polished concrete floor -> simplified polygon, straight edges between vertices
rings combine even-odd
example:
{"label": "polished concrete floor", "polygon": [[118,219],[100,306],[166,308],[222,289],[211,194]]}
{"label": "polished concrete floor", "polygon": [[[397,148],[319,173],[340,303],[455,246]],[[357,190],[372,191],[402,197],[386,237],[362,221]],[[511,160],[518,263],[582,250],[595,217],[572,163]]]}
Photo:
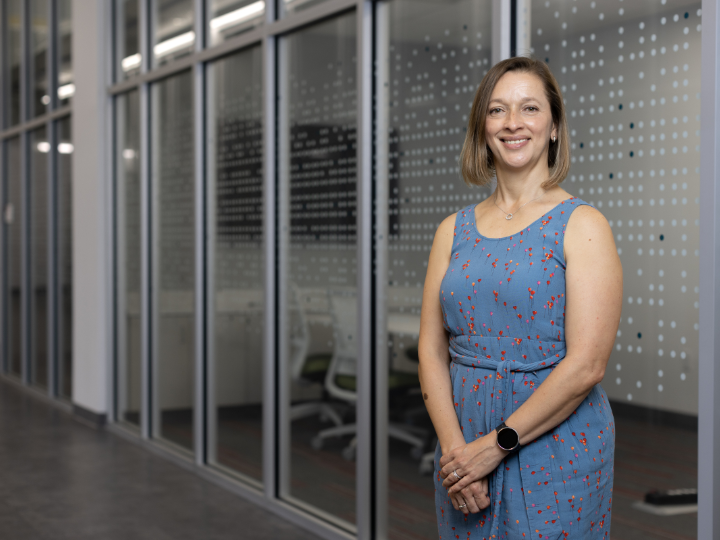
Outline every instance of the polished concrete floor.
{"label": "polished concrete floor", "polygon": [[293,524],[107,431],[95,430],[80,423],[67,414],[0,379],[0,537],[4,540],[95,540],[134,539],[171,540],[192,539],[215,540],[234,539],[252,540],[277,539],[310,540],[316,537],[300,530]]}

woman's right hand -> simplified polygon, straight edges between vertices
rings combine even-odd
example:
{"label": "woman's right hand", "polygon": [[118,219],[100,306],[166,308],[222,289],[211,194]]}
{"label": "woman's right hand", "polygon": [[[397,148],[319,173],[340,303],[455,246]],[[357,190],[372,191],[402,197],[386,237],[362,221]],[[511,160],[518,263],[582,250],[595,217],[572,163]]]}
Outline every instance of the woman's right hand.
{"label": "woman's right hand", "polygon": [[[490,500],[488,490],[488,479],[485,477],[468,485],[458,493],[449,496],[454,508],[461,511],[466,515],[470,513],[477,513],[490,506]],[[467,506],[459,507],[463,504]]]}

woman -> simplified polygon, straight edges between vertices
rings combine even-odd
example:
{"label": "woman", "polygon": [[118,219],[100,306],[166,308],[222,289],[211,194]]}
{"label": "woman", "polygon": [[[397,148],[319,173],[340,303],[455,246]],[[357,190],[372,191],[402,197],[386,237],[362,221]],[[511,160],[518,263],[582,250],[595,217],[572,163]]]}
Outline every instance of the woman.
{"label": "woman", "polygon": [[475,96],[461,158],[463,179],[470,185],[485,185],[495,176],[498,184],[490,197],[445,219],[437,230],[429,259],[422,306],[420,342],[420,378],[425,402],[439,439],[435,460],[436,509],[440,538],[482,539],[563,538],[592,539],[609,537],[613,478],[614,420],[605,393],[600,387],[618,327],[622,300],[622,271],[610,226],[598,210],[559,187],[569,170],[569,137],[562,97],[556,81],[544,62],[519,56],[496,64],[485,76]]}

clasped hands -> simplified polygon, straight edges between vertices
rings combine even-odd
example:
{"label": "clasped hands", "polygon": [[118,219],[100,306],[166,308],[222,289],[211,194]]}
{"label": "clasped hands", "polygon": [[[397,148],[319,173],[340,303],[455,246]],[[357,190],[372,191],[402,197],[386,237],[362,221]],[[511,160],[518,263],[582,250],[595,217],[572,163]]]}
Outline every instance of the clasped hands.
{"label": "clasped hands", "polygon": [[440,469],[439,474],[444,479],[443,486],[448,489],[448,494],[455,509],[460,510],[465,514],[478,512],[490,505],[490,500],[488,490],[488,475],[494,471],[508,453],[497,446],[495,431],[470,443],[457,445],[442,456],[439,463]]}

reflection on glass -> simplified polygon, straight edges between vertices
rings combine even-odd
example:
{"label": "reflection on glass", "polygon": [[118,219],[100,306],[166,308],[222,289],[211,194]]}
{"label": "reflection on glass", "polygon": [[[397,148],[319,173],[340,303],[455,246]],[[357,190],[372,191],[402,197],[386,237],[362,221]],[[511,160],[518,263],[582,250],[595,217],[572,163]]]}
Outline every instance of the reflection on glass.
{"label": "reflection on glass", "polygon": [[49,7],[49,0],[30,0],[30,58],[29,81],[30,85],[29,96],[30,118],[45,114],[51,101],[48,92],[48,75],[47,54],[49,42],[49,27],[48,23]]}
{"label": "reflection on glass", "polygon": [[56,50],[58,71],[57,91],[58,95],[58,105],[63,106],[69,104],[75,91],[74,81],[72,67],[72,0],[57,0],[57,9],[58,25]]}
{"label": "reflection on glass", "polygon": [[262,480],[262,397],[263,325],[265,305],[263,252],[262,99],[262,59],[260,47],[255,47],[213,63],[208,66],[208,91],[209,101],[208,122],[209,238],[209,253],[212,271],[209,281],[211,396],[214,413],[210,428],[210,457],[212,463],[227,467],[258,480]]}
{"label": "reflection on glass", "polygon": [[47,136],[47,129],[43,127],[30,133],[30,172],[29,176],[30,196],[30,216],[31,224],[29,241],[31,249],[31,302],[30,311],[31,315],[30,364],[31,381],[34,385],[47,388],[48,348],[48,215],[48,155],[50,148]]}
{"label": "reflection on glass", "polygon": [[22,10],[23,0],[7,0],[6,5],[6,9],[7,19],[5,23],[7,26],[7,35],[6,39],[9,70],[9,86],[8,90],[10,95],[9,106],[9,120],[10,125],[17,125],[21,120],[21,98],[20,100],[21,85],[22,31],[21,33]]}
{"label": "reflection on glass", "polygon": [[139,92],[135,90],[116,97],[116,147],[115,151],[116,175],[115,199],[116,203],[116,311],[116,330],[118,393],[118,420],[136,427],[140,425],[142,399],[141,386],[142,328],[141,305],[141,200],[140,110]]}
{"label": "reflection on glass", "polygon": [[195,265],[193,123],[192,77],[189,71],[166,79],[152,86],[152,171],[151,180],[153,195],[153,262],[154,348],[153,353],[155,388],[154,435],[191,450],[193,446],[194,354],[195,302]]}
{"label": "reflection on glass", "polygon": [[313,507],[328,517],[339,518],[347,527],[355,523],[355,428],[356,297],[356,15],[351,13],[290,34],[280,40],[280,254],[281,333],[280,350],[284,371],[282,398],[286,399],[282,443],[281,484],[283,496]]}
{"label": "reflection on glass", "polygon": [[73,321],[72,298],[72,157],[73,149],[70,117],[67,117],[56,124],[58,144],[57,166],[57,217],[58,221],[57,232],[57,284],[58,318],[57,322],[58,336],[57,342],[58,352],[58,391],[60,396],[68,400],[72,398],[72,333]]}
{"label": "reflection on glass", "polygon": [[279,11],[279,15],[281,18],[307,9],[326,2],[329,0],[278,0]]}
{"label": "reflection on glass", "polygon": [[151,19],[153,28],[153,66],[160,66],[174,59],[187,55],[193,51],[195,41],[194,24],[194,0],[152,0],[153,15]]}
{"label": "reflection on glass", "polygon": [[117,53],[116,64],[116,79],[120,81],[139,73],[141,65],[139,15],[139,0],[116,0],[115,6],[116,36],[116,49]]}
{"label": "reflection on glass", "polygon": [[7,257],[8,279],[7,310],[7,349],[9,356],[10,373],[19,377],[22,375],[22,307],[23,276],[22,253],[23,210],[22,205],[23,198],[22,193],[23,185],[21,173],[21,145],[20,138],[16,137],[7,141],[6,154],[8,160],[7,171],[8,176],[7,193],[7,199],[8,203],[4,211],[4,218],[6,223],[8,244]]}
{"label": "reflection on glass", "polygon": [[[439,1],[420,4],[411,0],[392,0],[377,4],[378,26],[376,41],[378,68],[376,82],[378,127],[375,141],[377,160],[377,226],[380,233],[376,241],[378,274],[386,277],[377,281],[377,342],[388,345],[378,347],[378,364],[388,371],[389,434],[388,447],[388,532],[390,538],[437,538],[432,474],[435,444],[434,431],[420,395],[417,375],[420,310],[426,265],[436,228],[443,219],[468,203],[487,196],[487,189],[468,189],[460,178],[457,161],[464,140],[468,113],[477,87],[491,64],[491,0],[462,0],[449,5]],[[414,519],[406,517],[410,507]]]}
{"label": "reflection on glass", "polygon": [[[656,517],[635,511],[632,504],[651,489],[696,488],[698,355],[699,225],[700,64],[701,38],[701,1],[671,0],[660,3],[633,3],[624,9],[605,9],[602,21],[597,17],[605,2],[598,2],[598,10],[580,2],[575,8],[563,2],[532,2],[530,44],[536,55],[546,60],[557,78],[566,101],[572,146],[572,167],[564,189],[596,206],[606,217],[613,230],[624,271],[624,306],[615,345],[603,383],[615,417],[617,442],[612,525],[613,537],[657,538],[649,527],[657,527]],[[662,534],[688,538],[697,536],[696,513],[662,517]],[[690,456],[681,467],[675,466],[677,455]],[[653,437],[660,432],[665,445]],[[644,466],[652,454],[652,467]],[[660,479],[656,471],[667,471]]]}
{"label": "reflection on glass", "polygon": [[257,27],[263,23],[265,14],[265,0],[210,0],[208,4],[209,11],[208,22],[209,45],[214,45],[232,37]]}

